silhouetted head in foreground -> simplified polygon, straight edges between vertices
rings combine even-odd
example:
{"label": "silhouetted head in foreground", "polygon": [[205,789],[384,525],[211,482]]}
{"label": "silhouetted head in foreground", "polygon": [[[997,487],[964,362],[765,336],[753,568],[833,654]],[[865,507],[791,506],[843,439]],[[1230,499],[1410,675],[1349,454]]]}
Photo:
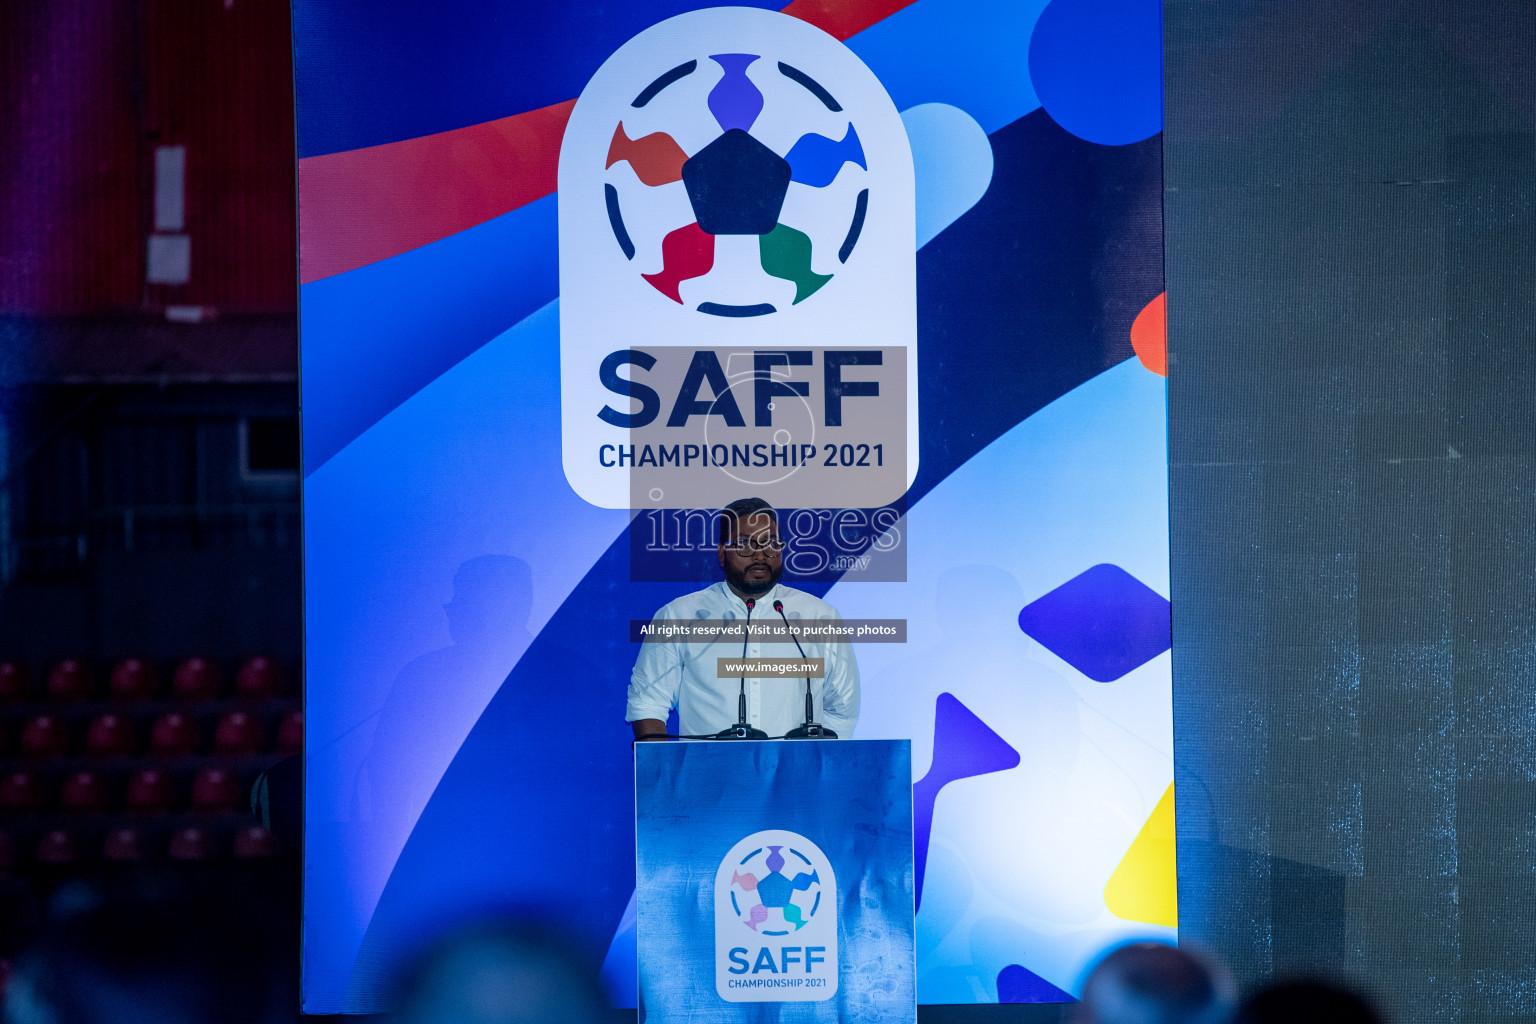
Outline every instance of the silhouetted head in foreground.
{"label": "silhouetted head in foreground", "polygon": [[579,961],[558,937],[529,926],[513,924],[475,925],[450,937],[422,958],[408,975],[401,990],[394,1021],[399,1024],[594,1024],[607,1019],[608,1007],[595,971]]}
{"label": "silhouetted head in foreground", "polygon": [[1363,997],[1337,984],[1313,980],[1296,980],[1271,985],[1256,992],[1245,1000],[1236,1015],[1234,1024],[1288,1024],[1305,1021],[1309,1024],[1386,1024],[1386,1017]]}
{"label": "silhouetted head in foreground", "polygon": [[272,990],[263,940],[235,909],[174,884],[159,883],[112,889],[77,884],[61,890],[38,938],[20,957],[6,993],[5,1018],[10,1024],[259,1024],[269,1019]]}
{"label": "silhouetted head in foreground", "polygon": [[1086,981],[1077,1017],[1078,1024],[1225,1024],[1232,1010],[1232,986],[1224,969],[1189,951],[1172,946],[1153,943],[1137,943],[1116,949],[1099,963]]}

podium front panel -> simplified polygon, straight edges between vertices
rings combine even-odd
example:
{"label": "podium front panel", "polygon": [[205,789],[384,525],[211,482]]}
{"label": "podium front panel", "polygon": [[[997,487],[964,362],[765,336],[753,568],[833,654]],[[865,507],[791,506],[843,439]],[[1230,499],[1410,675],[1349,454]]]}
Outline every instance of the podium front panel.
{"label": "podium front panel", "polygon": [[638,744],[636,750],[638,984],[641,1020],[713,1022],[800,1021],[915,1021],[915,945],[910,743],[903,741],[794,741]]}

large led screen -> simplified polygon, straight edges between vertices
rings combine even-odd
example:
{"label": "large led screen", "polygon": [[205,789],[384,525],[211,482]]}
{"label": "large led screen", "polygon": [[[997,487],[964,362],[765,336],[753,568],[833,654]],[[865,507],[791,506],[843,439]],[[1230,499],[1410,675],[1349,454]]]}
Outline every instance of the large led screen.
{"label": "large led screen", "polygon": [[304,1009],[314,1013],[380,1010],[403,963],[460,923],[495,912],[532,912],[572,932],[617,1005],[635,1006],[635,799],[626,692],[641,644],[635,630],[666,603],[718,580],[714,513],[733,498],[761,496],[778,509],[787,584],[830,603],[847,622],[899,623],[901,642],[854,643],[862,700],[852,738],[912,740],[919,1003],[1068,1002],[1099,952],[1129,938],[1171,938],[1175,930],[1161,188],[1160,12],[1154,0],[796,0],[788,6],[703,7],[685,0],[597,2],[294,0],[300,205],[306,655]]}

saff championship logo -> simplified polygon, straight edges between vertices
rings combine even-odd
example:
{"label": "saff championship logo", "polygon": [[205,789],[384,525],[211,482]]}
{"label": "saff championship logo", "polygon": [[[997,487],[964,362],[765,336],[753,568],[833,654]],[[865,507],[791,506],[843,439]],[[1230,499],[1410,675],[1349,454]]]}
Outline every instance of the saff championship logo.
{"label": "saff championship logo", "polygon": [[[820,290],[834,275],[813,270],[813,237],[780,219],[791,187],[825,189],[838,179],[846,165],[867,172],[866,157],[851,119],[839,138],[804,131],[782,155],[751,134],[755,124],[773,122],[775,112],[765,110],[765,96],[746,72],[763,59],[759,53],[709,54],[720,73],[703,104],[721,133],[691,155],[665,130],[631,139],[622,118],[614,129],[604,169],[623,163],[647,190],[684,187],[693,221],[668,231],[660,241],[663,269],[642,276],[664,297],[683,305],[681,283],[708,275],[714,268],[717,236],[753,236],[762,274],[794,284],[792,304],[799,304]],[[869,189],[860,188],[844,211],[817,210],[814,204],[799,204],[798,212],[806,218],[840,211],[839,225],[846,225],[836,258],[845,265],[858,243],[868,207]],[[638,251],[626,224],[619,189],[626,175],[613,175],[603,186],[605,207],[616,244],[631,262]],[[782,288],[771,288],[764,282],[765,301],[739,303],[702,300],[693,307],[700,313],[726,317],[750,317],[775,313]],[[695,58],[664,72],[646,86],[630,104],[641,111],[658,96],[699,71],[700,61]],[[819,101],[828,112],[842,113],[844,109],[833,95],[810,75],[783,61],[776,62],[778,73]],[[751,254],[740,246],[722,247],[721,254],[738,258]],[[750,278],[750,268],[742,268],[733,278]],[[642,203],[656,198],[641,193]]]}
{"label": "saff championship logo", "polygon": [[564,470],[574,490],[592,505],[613,508],[713,508],[735,497],[745,481],[778,481],[778,492],[761,495],[782,507],[874,507],[896,500],[916,475],[917,363],[913,162],[905,127],[884,87],[852,51],[824,31],[789,15],[753,8],[721,7],[684,13],[641,31],[608,58],[581,92],[562,138],[558,182],[561,408]]}
{"label": "saff championship logo", "polygon": [[[764,936],[784,936],[800,929],[815,916],[821,905],[822,895],[819,874],[813,862],[796,848],[788,847],[790,855],[802,863],[790,865],[784,853],[786,846],[770,844],[755,850],[742,860],[740,868],[733,870],[730,895],[733,908],[748,928]],[[799,903],[795,901],[796,892],[805,894]],[[784,872],[787,866],[793,874],[793,879]]]}
{"label": "saff championship logo", "polygon": [[785,830],[767,830],[752,834],[734,845],[719,866],[715,882],[715,945],[717,994],[728,1001],[821,1001],[833,996],[838,988],[837,924],[837,887],[831,864],[819,848],[803,836]]}

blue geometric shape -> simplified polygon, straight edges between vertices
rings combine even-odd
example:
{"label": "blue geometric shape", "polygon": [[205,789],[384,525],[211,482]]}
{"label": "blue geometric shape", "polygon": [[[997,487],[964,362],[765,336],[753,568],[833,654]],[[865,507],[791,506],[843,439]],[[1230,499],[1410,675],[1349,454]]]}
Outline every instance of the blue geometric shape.
{"label": "blue geometric shape", "polygon": [[1162,70],[1161,5],[1159,0],[1052,0],[1037,22],[1029,45],[1029,74],[1043,108],[1062,128],[1085,140],[1105,145],[1122,145],[1137,142],[1156,134],[1162,128]]}
{"label": "blue geometric shape", "polygon": [[1019,614],[1020,629],[1085,675],[1099,682],[1112,682],[1171,648],[1170,602],[1119,567],[1108,563],[1094,566],[1026,606]]}
{"label": "blue geometric shape", "polygon": [[760,58],[756,55],[744,54],[720,54],[710,56],[722,69],[724,74],[708,96],[707,104],[723,131],[738,130],[749,131],[764,106],[763,95],[746,75],[746,68]]}
{"label": "blue geometric shape", "polygon": [[922,103],[941,102],[967,111],[990,135],[1041,106],[1028,74],[1020,73],[1032,33],[1047,0],[919,0],[850,38],[846,44],[875,73],[900,111]]}
{"label": "blue geometric shape", "polygon": [[867,170],[866,158],[854,126],[850,123],[842,139],[836,140],[814,133],[803,134],[794,144],[785,157],[792,171],[791,181],[819,188],[832,184],[844,163],[853,163]]}
{"label": "blue geometric shape", "polygon": [[946,692],[939,695],[936,702],[933,748],[929,771],[913,787],[915,906],[920,909],[925,871],[935,805],[940,790],[950,782],[1016,767],[1021,762],[1019,753],[953,695]]}
{"label": "blue geometric shape", "polygon": [[966,112],[947,104],[927,103],[903,111],[901,116],[912,146],[915,179],[917,244],[920,248],[979,202],[991,183],[994,169],[994,156],[990,140],[979,124]]}
{"label": "blue geometric shape", "polygon": [[997,977],[998,1003],[1069,1003],[1077,1001],[1073,996],[1020,965],[1012,964],[1002,968]]}

